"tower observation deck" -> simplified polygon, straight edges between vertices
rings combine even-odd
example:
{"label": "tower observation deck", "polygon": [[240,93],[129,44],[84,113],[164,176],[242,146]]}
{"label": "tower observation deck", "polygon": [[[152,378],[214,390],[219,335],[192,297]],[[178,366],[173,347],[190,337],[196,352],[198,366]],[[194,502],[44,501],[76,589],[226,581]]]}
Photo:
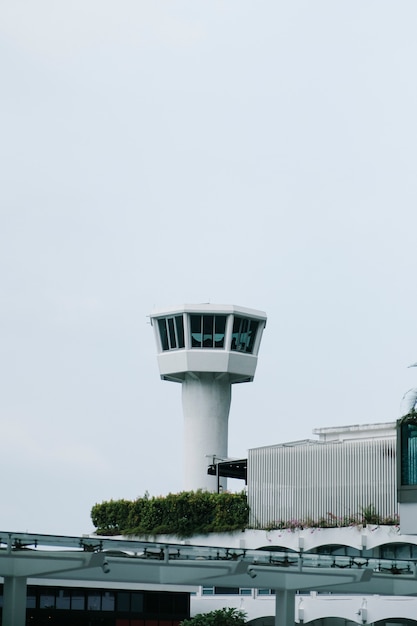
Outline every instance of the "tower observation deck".
{"label": "tower observation deck", "polygon": [[[261,339],[267,318],[264,312],[232,305],[195,304],[152,311],[150,317],[156,339],[158,363],[161,379],[181,383],[184,421],[184,489],[189,490],[205,489],[213,491],[217,488],[217,477],[207,475],[207,467],[214,459],[225,460],[228,454],[228,421],[231,399],[231,385],[235,383],[251,382],[254,378]],[[225,488],[225,478],[219,482]]]}

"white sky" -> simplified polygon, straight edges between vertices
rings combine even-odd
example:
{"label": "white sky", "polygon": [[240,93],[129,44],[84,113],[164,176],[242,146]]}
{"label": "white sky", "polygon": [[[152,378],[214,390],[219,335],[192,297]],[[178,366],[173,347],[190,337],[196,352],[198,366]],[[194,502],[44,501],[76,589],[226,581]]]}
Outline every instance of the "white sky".
{"label": "white sky", "polygon": [[267,311],[268,317],[255,382],[234,387],[229,432],[229,454],[244,457],[248,448],[310,437],[314,427],[396,420],[402,394],[417,382],[417,371],[406,367],[417,360],[416,285],[417,167],[417,2],[373,0],[190,1],[134,0],[2,0],[0,16],[0,530],[77,534],[91,531],[90,510],[96,501],[180,492],[182,485],[182,414],[180,385],[159,381],[153,334],[146,315],[156,306],[198,302],[231,303]]}

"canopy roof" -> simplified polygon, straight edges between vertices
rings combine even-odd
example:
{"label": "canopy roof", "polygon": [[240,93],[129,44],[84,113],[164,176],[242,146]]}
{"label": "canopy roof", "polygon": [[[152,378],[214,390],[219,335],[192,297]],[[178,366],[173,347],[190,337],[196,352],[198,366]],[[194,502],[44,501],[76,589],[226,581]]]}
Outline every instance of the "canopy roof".
{"label": "canopy roof", "polygon": [[191,585],[269,588],[280,590],[316,589],[320,590],[397,595],[412,595],[417,593],[416,576],[416,565],[411,561],[349,557],[337,557],[328,555],[279,552],[193,545],[187,541],[179,543],[164,543],[123,538],[113,538],[90,535],[78,537],[7,532],[0,532],[0,576],[21,576],[27,578],[115,583],[140,583],[170,585]]}

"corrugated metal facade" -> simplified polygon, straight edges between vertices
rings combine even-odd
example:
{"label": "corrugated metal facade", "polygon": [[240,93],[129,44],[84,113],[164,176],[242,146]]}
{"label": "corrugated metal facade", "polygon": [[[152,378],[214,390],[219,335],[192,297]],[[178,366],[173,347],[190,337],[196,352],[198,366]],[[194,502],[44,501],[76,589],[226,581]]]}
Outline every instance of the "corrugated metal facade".
{"label": "corrugated metal facade", "polygon": [[279,521],[302,520],[334,517],[341,518],[361,513],[363,508],[372,505],[381,517],[393,517],[398,511],[396,488],[396,438],[384,438],[323,443],[311,442],[302,444],[266,447],[249,450],[248,459],[248,497],[251,513],[251,526],[264,528]]}

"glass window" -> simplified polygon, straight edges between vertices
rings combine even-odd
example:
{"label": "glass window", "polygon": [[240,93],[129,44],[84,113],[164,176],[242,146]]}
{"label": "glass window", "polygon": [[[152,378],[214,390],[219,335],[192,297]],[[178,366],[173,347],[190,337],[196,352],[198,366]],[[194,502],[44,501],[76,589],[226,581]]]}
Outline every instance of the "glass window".
{"label": "glass window", "polygon": [[39,607],[42,609],[48,609],[55,608],[55,594],[53,591],[49,590],[45,590],[40,593],[40,602]]}
{"label": "glass window", "polygon": [[381,558],[394,559],[399,559],[406,560],[415,558],[417,552],[417,548],[414,544],[398,543],[392,543],[380,546],[379,550]]}
{"label": "glass window", "polygon": [[87,600],[87,610],[100,610],[101,608],[101,595],[99,591],[91,591],[88,593]]}
{"label": "glass window", "polygon": [[202,595],[213,595],[214,593],[214,587],[203,587],[202,590]]}
{"label": "glass window", "polygon": [[188,594],[174,594],[173,599],[173,615],[177,616],[181,616],[185,617],[189,612],[189,598]]}
{"label": "glass window", "polygon": [[401,480],[403,485],[417,485],[417,420],[414,419],[409,421],[404,421],[401,425]]}
{"label": "glass window", "polygon": [[102,611],[114,611],[115,609],[115,593],[112,591],[103,591],[102,596]]}
{"label": "glass window", "polygon": [[202,320],[200,315],[190,315],[191,339],[191,346],[194,348],[202,348],[202,337],[201,326]]}
{"label": "glass window", "polygon": [[117,595],[117,610],[120,611],[130,611],[130,593],[128,592],[118,592]]}
{"label": "glass window", "polygon": [[190,317],[191,339],[191,348],[224,348],[224,343],[226,323],[226,315],[201,315],[191,314]]}
{"label": "glass window", "polygon": [[177,338],[178,348],[183,348],[185,347],[184,338],[184,322],[182,314],[181,316],[176,316],[175,319],[175,323],[177,335]]}
{"label": "glass window", "polygon": [[318,554],[336,556],[363,556],[365,551],[340,544],[330,544],[319,547],[321,548],[314,548],[308,551],[307,550],[307,554]]}
{"label": "glass window", "polygon": [[[27,590],[26,603],[26,608],[36,608],[36,591],[33,589],[29,589]],[[1,602],[0,601],[0,606],[3,606]],[[1,601],[2,601],[3,598],[1,596]]]}
{"label": "glass window", "polygon": [[250,588],[241,588],[240,591],[240,595],[252,595],[252,589]]}
{"label": "glass window", "polygon": [[180,316],[170,317],[158,320],[158,326],[162,350],[166,351],[179,348],[184,348],[184,328],[183,317],[181,314]]}
{"label": "glass window", "polygon": [[259,323],[255,320],[235,316],[233,326],[231,349],[233,351],[238,351],[248,353],[253,353],[254,344]]}
{"label": "glass window", "polygon": [[176,338],[175,334],[174,319],[172,318],[168,318],[167,323],[168,323],[169,343],[171,349],[175,349],[177,346]]}
{"label": "glass window", "polygon": [[74,610],[84,610],[85,606],[85,601],[84,592],[81,590],[72,590],[71,593],[71,609]]}
{"label": "glass window", "polygon": [[213,341],[214,319],[214,315],[203,315],[203,347],[208,348],[213,348]]}
{"label": "glass window", "polygon": [[131,611],[137,613],[143,613],[143,593],[137,592],[132,592],[131,597]]}
{"label": "glass window", "polygon": [[158,615],[159,611],[159,594],[156,592],[151,592],[147,594],[146,599],[146,612],[150,614]]}
{"label": "glass window", "polygon": [[71,599],[71,594],[70,590],[65,590],[61,589],[57,591],[56,602],[56,608],[59,609],[70,609]]}
{"label": "glass window", "polygon": [[224,343],[226,323],[226,315],[216,315],[215,318],[215,327],[214,346],[217,348],[224,348]]}
{"label": "glass window", "polygon": [[158,321],[159,331],[161,342],[162,350],[165,351],[169,350],[168,337],[166,324],[166,320],[164,319],[159,319]]}
{"label": "glass window", "polygon": [[237,587],[224,587],[216,586],[215,589],[215,594],[218,595],[239,595],[239,588]]}
{"label": "glass window", "polygon": [[172,595],[168,593],[164,593],[166,594],[160,594],[159,601],[159,611],[160,615],[164,615],[166,616],[172,614],[173,604],[172,599]]}

